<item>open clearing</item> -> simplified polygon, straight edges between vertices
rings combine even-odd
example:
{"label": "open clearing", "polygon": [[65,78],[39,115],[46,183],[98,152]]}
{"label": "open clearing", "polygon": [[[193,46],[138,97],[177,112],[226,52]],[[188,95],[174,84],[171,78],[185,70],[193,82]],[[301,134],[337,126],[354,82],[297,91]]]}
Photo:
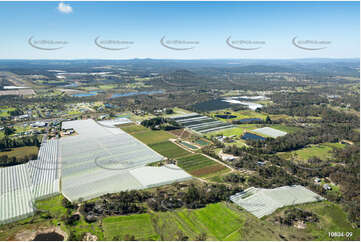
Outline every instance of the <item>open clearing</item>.
{"label": "open clearing", "polygon": [[103,220],[104,234],[106,239],[113,240],[122,240],[127,235],[133,235],[138,240],[159,240],[159,237],[155,231],[153,227],[150,214],[137,214],[130,216],[108,217]]}
{"label": "open clearing", "polygon": [[9,117],[10,115],[10,113],[9,112],[17,110],[14,108],[0,108],[0,117]]}
{"label": "open clearing", "polygon": [[[348,231],[354,233],[350,240],[358,240],[359,236],[359,229],[353,229],[351,225],[348,221],[345,212],[336,204],[325,201],[323,202],[299,205],[295,207],[310,211],[318,215],[320,222],[313,224],[307,223],[306,229],[300,229],[290,226],[280,225],[273,222],[276,216],[280,215],[286,208],[280,209],[263,220],[258,219],[247,212],[241,211],[233,204],[223,203],[209,204],[204,208],[192,210],[188,209],[184,209],[168,212],[158,212],[147,214],[111,217],[112,219],[104,219],[103,223],[105,239],[109,240],[117,236],[124,240],[124,235],[134,235],[136,240],[148,239],[175,240],[179,231],[190,240],[195,240],[204,232],[207,240],[226,240],[230,241],[243,240],[332,240],[328,235],[328,231]],[[334,240],[346,240],[348,239],[339,237]],[[112,228],[113,232],[107,232]],[[142,231],[140,234],[136,231]]]}
{"label": "open clearing", "polygon": [[344,144],[336,143],[320,143],[322,144],[312,145],[311,146],[305,148],[290,152],[282,152],[278,153],[279,156],[284,158],[287,159],[293,159],[294,161],[298,161],[307,162],[310,158],[315,157],[316,157],[322,160],[326,160],[332,158],[332,149],[337,148],[341,149],[346,146]]}
{"label": "open clearing", "polygon": [[164,131],[160,131],[146,130],[147,131],[137,132],[132,135],[144,143],[148,145],[150,145],[162,142],[167,141],[171,138],[175,138],[176,137],[169,133]]}
{"label": "open clearing", "polygon": [[39,153],[38,152],[39,148],[36,146],[26,146],[22,147],[12,148],[11,149],[10,151],[6,151],[0,152],[0,156],[2,156],[6,155],[9,157],[23,158],[23,157],[31,155],[35,155]]}
{"label": "open clearing", "polygon": [[[267,115],[262,113],[256,112],[252,110],[246,110],[234,111],[230,109],[224,109],[226,110],[216,111],[211,113],[211,116],[214,118],[221,120],[229,120],[229,121],[242,119],[257,118],[264,120],[267,116]],[[232,115],[236,117],[234,117],[229,119],[225,119],[217,117],[215,116],[217,115]]]}

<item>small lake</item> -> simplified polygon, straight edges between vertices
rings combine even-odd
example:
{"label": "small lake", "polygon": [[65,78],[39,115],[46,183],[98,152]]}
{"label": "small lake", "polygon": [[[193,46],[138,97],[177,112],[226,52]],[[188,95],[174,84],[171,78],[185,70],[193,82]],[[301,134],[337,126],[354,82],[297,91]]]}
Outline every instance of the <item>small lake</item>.
{"label": "small lake", "polygon": [[91,91],[93,92],[84,93],[72,94],[73,97],[87,97],[94,96],[98,94],[98,91]]}
{"label": "small lake", "polygon": [[76,83],[70,83],[72,84],[68,84],[63,87],[76,87],[79,85]]}
{"label": "small lake", "polygon": [[245,123],[257,121],[263,121],[259,118],[247,118],[243,119],[237,120],[238,122]]}
{"label": "small lake", "polygon": [[116,93],[112,94],[111,98],[124,97],[139,95],[145,95],[160,94],[164,92],[162,91],[139,91],[141,92],[136,92],[120,93]]}
{"label": "small lake", "polygon": [[64,239],[64,237],[62,235],[55,232],[51,232],[49,233],[44,233],[36,235],[36,237],[32,240],[35,241],[63,241]]}
{"label": "small lake", "polygon": [[216,117],[224,119],[230,119],[235,118],[238,116],[232,115],[215,115]]}
{"label": "small lake", "polygon": [[244,134],[241,138],[245,140],[265,140],[265,138],[261,136],[251,133],[248,133],[248,132]]}

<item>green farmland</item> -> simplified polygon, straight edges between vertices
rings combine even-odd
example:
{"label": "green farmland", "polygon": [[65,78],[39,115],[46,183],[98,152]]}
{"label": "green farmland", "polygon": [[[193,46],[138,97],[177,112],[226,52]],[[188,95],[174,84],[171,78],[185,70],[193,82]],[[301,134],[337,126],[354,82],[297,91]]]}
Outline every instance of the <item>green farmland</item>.
{"label": "green farmland", "polygon": [[10,115],[10,113],[8,112],[14,111],[17,109],[15,108],[0,108],[0,117],[9,117]]}
{"label": "green farmland", "polygon": [[143,126],[139,125],[124,125],[120,127],[122,128],[121,129],[126,132],[130,134],[134,134],[141,131],[148,131],[148,129]]}
{"label": "green farmland", "polygon": [[171,138],[175,138],[175,136],[174,136],[168,132],[160,130],[151,130],[140,125],[129,125],[121,127],[121,129],[135,137],[144,143],[148,145],[156,144],[162,142],[167,141]]}
{"label": "green farmland", "polygon": [[104,219],[103,222],[104,235],[107,240],[124,240],[126,236],[134,236],[138,240],[158,240],[160,239],[153,226],[151,218],[152,218],[151,214],[137,214],[129,216],[109,217]]}
{"label": "green farmland", "polygon": [[207,176],[210,174],[217,173],[221,171],[226,171],[230,170],[227,167],[220,164],[215,161],[208,158],[200,154],[195,154],[189,156],[183,157],[178,159],[178,166],[179,166],[191,174],[197,176],[202,177]]}
{"label": "green farmland", "polygon": [[137,132],[132,135],[144,143],[148,145],[156,144],[162,142],[168,141],[170,138],[174,138],[175,137],[171,134],[167,132],[163,131],[159,131],[147,130],[148,131],[141,132]]}
{"label": "green farmland", "polygon": [[[62,218],[67,215],[67,209],[62,206],[62,196],[57,196],[49,199],[36,202],[39,213],[32,218],[28,218],[11,224],[0,226],[0,240],[14,240],[14,235],[28,231],[34,231],[41,227],[58,226],[69,235],[69,239],[80,238],[87,232],[97,236],[98,240],[122,240],[126,239],[145,240],[225,240],[230,241],[247,240],[347,240],[359,241],[359,228],[353,228],[341,206],[327,201],[294,206],[316,214],[319,219],[317,223],[306,223],[305,229],[298,229],[293,226],[281,225],[275,222],[276,216],[281,216],[287,208],[281,208],[271,215],[264,218],[259,219],[232,203],[224,202],[209,204],[205,208],[195,209],[182,208],[166,212],[157,212],[151,211],[141,214],[105,217],[94,223],[87,223],[82,214],[79,221],[72,225],[65,224]],[[352,236],[348,238],[344,237],[330,238],[328,231],[351,232]]]}
{"label": "green farmland", "polygon": [[326,160],[332,158],[332,151],[335,147],[340,149],[344,147],[345,146],[344,144],[336,143],[321,143],[323,144],[312,145],[308,147],[294,151],[290,152],[286,152],[278,153],[279,156],[288,159],[292,159],[301,161],[305,162],[309,160],[310,158],[315,157],[316,157],[322,160]]}
{"label": "green farmland", "polygon": [[[230,109],[226,109],[224,110],[212,112],[210,116],[216,119],[218,119],[224,121],[228,121],[242,119],[253,118],[257,118],[264,119],[268,116],[264,114],[256,112],[252,110],[245,110],[237,111],[233,111]],[[225,119],[217,117],[215,116],[217,115],[231,115],[236,116],[236,117],[229,119]]]}
{"label": "green farmland", "polygon": [[167,212],[156,212],[145,214],[139,214],[124,216],[110,217],[103,220],[104,238],[106,240],[115,238],[124,240],[124,236],[134,236],[136,240],[148,240],[152,239],[169,240],[174,240],[181,239],[180,236],[189,240],[196,240],[202,238],[208,240],[228,241],[245,240],[347,240],[347,237],[329,238],[328,231],[352,232],[351,240],[358,240],[359,236],[359,229],[353,229],[347,218],[346,214],[339,205],[327,201],[324,202],[300,205],[295,207],[316,213],[320,221],[316,223],[307,223],[305,229],[299,229],[292,226],[280,225],[274,222],[275,218],[283,213],[288,208],[283,208],[278,210],[273,214],[263,219],[258,219],[252,215],[233,204],[225,203],[208,204],[205,208],[195,209],[183,209]]}
{"label": "green farmland", "polygon": [[22,147],[12,148],[11,149],[10,151],[6,151],[0,152],[0,156],[2,156],[6,155],[9,157],[23,158],[23,157],[31,155],[35,155],[38,154],[38,150],[39,148],[35,146],[26,146]]}
{"label": "green farmland", "polygon": [[117,238],[123,240],[125,235],[134,236],[136,240],[176,240],[186,237],[190,240],[195,240],[200,237],[203,233],[208,240],[226,240],[229,236],[233,239],[242,239],[237,230],[241,227],[245,220],[245,217],[230,209],[222,202],[217,204],[211,204],[204,208],[193,210],[185,209],[181,209],[177,211],[167,212],[160,212],[145,214],[140,214],[125,216],[110,217],[103,220],[104,235],[106,240]]}
{"label": "green farmland", "polygon": [[191,174],[195,176],[202,177],[208,177],[213,174],[217,174],[226,172],[230,169],[200,154],[193,154],[168,140],[175,137],[174,135],[168,132],[151,130],[139,125],[128,125],[121,128],[141,141],[148,145],[154,150],[160,154],[168,158],[177,160],[179,166]]}
{"label": "green farmland", "polygon": [[191,153],[185,150],[173,143],[169,141],[165,141],[163,142],[150,145],[151,148],[156,151],[160,154],[166,157],[173,159],[189,155]]}

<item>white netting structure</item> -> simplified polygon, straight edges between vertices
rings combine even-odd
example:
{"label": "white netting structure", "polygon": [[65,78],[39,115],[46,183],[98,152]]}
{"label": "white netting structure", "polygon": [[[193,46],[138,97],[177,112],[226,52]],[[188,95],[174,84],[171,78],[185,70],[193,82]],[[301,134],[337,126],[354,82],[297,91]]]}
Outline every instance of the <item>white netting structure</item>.
{"label": "white netting structure", "polygon": [[172,183],[184,181],[192,178],[193,177],[182,169],[177,166],[172,164],[168,164],[168,165],[160,167],[153,167],[149,166],[141,167],[131,170],[130,169],[130,174],[134,176],[144,188],[148,188],[160,186]]}
{"label": "white netting structure", "polygon": [[73,128],[79,135],[63,138],[60,142],[61,146],[62,184],[62,193],[70,200],[86,200],[108,193],[142,188],[141,183],[129,173],[128,169],[133,168],[140,167],[150,163],[162,160],[164,157],[160,155],[138,140],[118,128],[112,128],[99,125],[93,120],[79,120],[75,121],[63,122],[63,128]]}
{"label": "white netting structure", "polygon": [[57,194],[60,192],[59,187],[60,173],[60,169],[58,161],[58,140],[49,140],[42,143],[38,155],[38,159],[36,160],[29,161],[28,165],[30,177],[32,182],[32,191],[35,199],[43,199]]}
{"label": "white netting structure", "polygon": [[264,128],[260,128],[252,130],[253,132],[258,133],[262,135],[266,135],[271,137],[274,138],[280,137],[288,134],[287,133],[287,132],[282,131],[268,127],[262,127]]}
{"label": "white netting structure", "polygon": [[162,160],[163,157],[138,140],[118,128],[102,126],[91,120],[63,122],[63,128],[74,128],[79,135],[65,137],[60,140],[44,140],[40,148],[37,160],[30,161],[26,164],[3,168],[0,168],[0,225],[22,219],[34,214],[36,200],[43,199],[57,194],[61,191],[70,201],[88,200],[109,193],[130,190],[141,189],[168,184],[193,178],[182,169],[174,165],[170,165],[162,167],[145,167],[146,164]]}
{"label": "white netting structure", "polygon": [[22,219],[34,214],[33,199],[30,176],[28,171],[27,164],[22,164],[24,165],[19,165],[0,169],[0,224],[8,223]]}
{"label": "white netting structure", "polygon": [[26,164],[3,168],[0,168],[0,224],[12,222],[21,219],[25,218],[33,214],[35,210],[34,201],[48,197],[59,193],[59,174],[60,170],[58,168],[58,140],[50,140],[43,142],[40,148],[37,160],[30,161]]}
{"label": "white netting structure", "polygon": [[294,186],[285,186],[273,189],[267,189],[257,188],[251,187],[242,192],[236,194],[230,197],[230,200],[243,208],[254,215],[259,218],[271,214],[276,210],[281,207],[299,204],[319,201],[324,200],[324,198],[300,185],[296,185]]}

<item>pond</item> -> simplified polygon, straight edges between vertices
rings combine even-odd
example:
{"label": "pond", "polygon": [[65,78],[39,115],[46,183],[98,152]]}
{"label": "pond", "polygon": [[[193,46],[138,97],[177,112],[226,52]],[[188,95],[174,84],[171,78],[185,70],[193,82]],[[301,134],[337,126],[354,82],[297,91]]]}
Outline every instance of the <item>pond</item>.
{"label": "pond", "polygon": [[162,91],[139,91],[141,92],[136,92],[120,93],[116,93],[112,94],[111,98],[124,97],[132,96],[137,95],[143,95],[160,94],[164,92]]}
{"label": "pond", "polygon": [[93,91],[91,92],[86,93],[72,94],[73,97],[85,97],[94,96],[98,94],[98,91]]}
{"label": "pond", "polygon": [[216,117],[224,119],[230,119],[235,118],[238,116],[232,115],[215,115]]}
{"label": "pond", "polygon": [[241,138],[245,140],[265,140],[265,138],[261,136],[251,133],[248,133],[248,132],[244,134]]}
{"label": "pond", "polygon": [[62,235],[55,232],[48,232],[50,233],[45,233],[37,234],[35,238],[34,237],[33,241],[63,241],[64,239],[64,237]]}
{"label": "pond", "polygon": [[79,85],[76,83],[70,83],[72,84],[68,84],[63,87],[76,87]]}
{"label": "pond", "polygon": [[263,121],[259,118],[247,118],[243,119],[237,120],[238,122],[245,123],[257,121]]}

